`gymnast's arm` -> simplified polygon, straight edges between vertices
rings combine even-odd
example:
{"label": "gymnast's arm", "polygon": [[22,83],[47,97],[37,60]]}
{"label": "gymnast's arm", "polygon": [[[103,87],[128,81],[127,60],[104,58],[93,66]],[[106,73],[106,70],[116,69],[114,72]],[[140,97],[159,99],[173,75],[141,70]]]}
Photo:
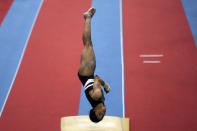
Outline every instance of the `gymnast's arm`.
{"label": "gymnast's arm", "polygon": [[107,94],[110,90],[110,86],[105,82],[97,75],[95,76],[99,78],[100,85],[101,84],[104,88],[104,89]]}

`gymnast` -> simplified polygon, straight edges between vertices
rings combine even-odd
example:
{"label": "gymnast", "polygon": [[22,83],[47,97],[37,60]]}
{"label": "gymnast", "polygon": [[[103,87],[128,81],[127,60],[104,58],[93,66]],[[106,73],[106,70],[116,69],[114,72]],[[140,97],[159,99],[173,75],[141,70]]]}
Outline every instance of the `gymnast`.
{"label": "gymnast", "polygon": [[91,20],[96,10],[95,8],[90,8],[88,11],[83,14],[83,16],[85,20],[84,28],[82,37],[83,41],[84,48],[83,49],[81,55],[80,67],[78,72],[78,76],[85,89],[85,95],[92,107],[92,108],[89,113],[89,117],[91,121],[96,123],[102,120],[106,112],[106,107],[104,103],[105,97],[104,99],[103,91],[101,87],[101,84],[103,87],[105,92],[108,93],[110,90],[110,86],[99,77],[98,75],[94,76],[94,72],[96,67],[96,60],[93,48],[91,37]]}

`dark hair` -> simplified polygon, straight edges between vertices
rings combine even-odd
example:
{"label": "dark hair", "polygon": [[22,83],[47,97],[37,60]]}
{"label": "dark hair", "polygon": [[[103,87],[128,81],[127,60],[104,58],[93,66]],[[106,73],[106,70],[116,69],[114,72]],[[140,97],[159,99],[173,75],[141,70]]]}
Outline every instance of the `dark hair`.
{"label": "dark hair", "polygon": [[89,113],[89,117],[91,121],[96,123],[102,120],[103,119],[100,120],[98,119],[93,109],[91,109]]}

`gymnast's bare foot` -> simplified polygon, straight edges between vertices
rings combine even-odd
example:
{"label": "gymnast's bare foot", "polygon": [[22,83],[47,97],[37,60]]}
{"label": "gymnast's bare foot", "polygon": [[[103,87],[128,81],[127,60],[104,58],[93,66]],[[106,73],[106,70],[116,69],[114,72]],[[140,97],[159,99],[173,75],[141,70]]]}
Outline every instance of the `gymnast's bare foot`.
{"label": "gymnast's bare foot", "polygon": [[83,14],[85,20],[87,18],[92,18],[96,11],[96,8],[90,8],[88,11]]}

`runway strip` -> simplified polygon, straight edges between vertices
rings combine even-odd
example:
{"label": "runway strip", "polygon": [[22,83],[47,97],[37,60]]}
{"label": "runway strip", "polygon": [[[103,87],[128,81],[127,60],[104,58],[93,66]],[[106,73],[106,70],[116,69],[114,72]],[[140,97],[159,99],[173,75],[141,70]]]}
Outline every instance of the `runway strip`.
{"label": "runway strip", "polygon": [[186,0],[181,0],[184,8],[185,13],[187,17],[188,22],[190,26],[190,28],[192,32],[196,45],[197,45],[197,14],[196,16],[197,12],[197,1],[195,0],[188,0],[190,1]]}
{"label": "runway strip", "polygon": [[43,0],[39,0],[22,2],[19,0],[15,0],[12,5],[12,6],[9,11],[1,26],[0,31],[0,62],[1,62],[0,67],[0,98],[0,117],[6,102],[16,76],[22,59],[32,30],[40,8]]}

